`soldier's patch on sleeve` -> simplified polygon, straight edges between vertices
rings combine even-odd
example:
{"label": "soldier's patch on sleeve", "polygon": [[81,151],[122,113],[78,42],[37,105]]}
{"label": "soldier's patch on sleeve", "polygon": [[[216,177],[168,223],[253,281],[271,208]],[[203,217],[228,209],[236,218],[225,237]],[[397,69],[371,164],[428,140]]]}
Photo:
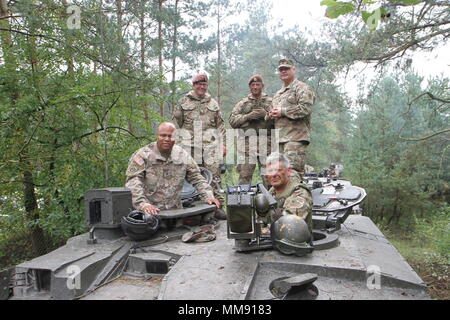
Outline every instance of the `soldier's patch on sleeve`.
{"label": "soldier's patch on sleeve", "polygon": [[139,167],[143,167],[144,165],[144,161],[140,156],[137,155],[133,158],[133,162],[137,164]]}
{"label": "soldier's patch on sleeve", "polygon": [[126,174],[129,175],[133,175],[140,171],[144,169],[145,165],[144,167],[145,162],[144,161],[140,156],[136,155],[135,155],[129,165]]}

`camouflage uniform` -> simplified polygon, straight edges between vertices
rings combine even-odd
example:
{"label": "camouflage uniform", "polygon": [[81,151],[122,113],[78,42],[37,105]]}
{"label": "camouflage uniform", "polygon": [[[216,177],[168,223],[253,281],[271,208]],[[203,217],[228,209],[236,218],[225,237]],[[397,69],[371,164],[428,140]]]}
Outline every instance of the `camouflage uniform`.
{"label": "camouflage uniform", "polygon": [[328,175],[332,178],[339,178],[339,174],[336,168],[334,167],[330,167],[328,173]]}
{"label": "camouflage uniform", "polygon": [[213,199],[213,193],[211,188],[201,174],[199,168],[190,155],[179,146],[175,145],[167,159],[162,155],[157,147],[156,142],[154,142],[138,150],[131,156],[126,173],[126,182],[125,187],[130,189],[132,193],[132,199],[134,208],[141,211],[145,205],[150,204],[156,206],[161,210],[178,208],[182,208],[180,196],[183,184],[185,179],[195,187],[198,191],[202,200]]}
{"label": "camouflage uniform", "polygon": [[[190,140],[181,142],[186,151],[190,149],[192,157],[196,160],[198,164],[210,170],[213,175],[213,190],[215,196],[223,206],[225,201],[222,195],[218,193],[221,184],[220,169],[220,165],[222,161],[222,147],[225,142],[224,138],[225,134],[224,121],[218,103],[212,98],[210,94],[206,93],[205,97],[199,98],[194,94],[194,90],[190,92],[180,99],[178,103],[174,108],[173,113],[173,122],[177,128],[187,130],[190,134]],[[194,138],[194,122],[201,124],[202,132],[202,140],[197,142]],[[195,145],[200,142],[202,143],[202,158],[198,160],[195,156]]]}
{"label": "camouflage uniform", "polygon": [[284,86],[277,92],[273,98],[273,107],[281,107],[281,117],[274,120],[275,129],[279,129],[279,152],[285,154],[291,163],[295,171],[301,176],[303,176],[306,159],[306,149],[310,142],[310,124],[311,120],[312,106],[315,100],[315,95],[311,88],[306,84],[295,78],[288,86]]}
{"label": "camouflage uniform", "polygon": [[291,179],[288,183],[285,189],[282,193],[277,195],[273,186],[269,191],[277,202],[279,208],[281,208],[281,215],[278,213],[279,216],[274,219],[275,220],[282,215],[294,214],[304,219],[307,223],[311,232],[312,232],[312,209],[313,205],[312,196],[311,192],[308,187],[294,179]]}
{"label": "camouflage uniform", "polygon": [[306,174],[310,174],[314,172],[314,167],[311,166],[307,164],[305,164],[305,172]]}
{"label": "camouflage uniform", "polygon": [[[229,122],[232,128],[239,128],[244,130],[244,134],[249,129],[254,129],[258,138],[256,146],[252,147],[252,151],[254,151],[258,154],[250,154],[250,143],[254,141],[248,136],[245,137],[245,144],[239,142],[237,146],[239,154],[245,156],[245,164],[238,164],[237,169],[239,173],[239,184],[250,184],[251,182],[253,173],[256,167],[256,161],[257,161],[261,170],[262,171],[265,166],[265,157],[269,154],[271,149],[270,142],[270,130],[273,126],[273,121],[266,121],[264,118],[270,107],[272,102],[272,98],[263,93],[261,98],[257,99],[250,94],[238,102],[233,109],[229,119]],[[259,141],[260,133],[259,129],[266,129],[267,144],[265,152],[264,149],[260,150]],[[261,108],[266,114],[262,113],[261,117],[257,119],[248,119],[248,113]]]}

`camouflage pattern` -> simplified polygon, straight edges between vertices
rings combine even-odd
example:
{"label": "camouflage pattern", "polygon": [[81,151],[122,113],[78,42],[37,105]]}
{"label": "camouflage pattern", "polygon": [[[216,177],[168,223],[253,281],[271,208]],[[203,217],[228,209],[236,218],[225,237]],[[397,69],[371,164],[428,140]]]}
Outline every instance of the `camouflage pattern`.
{"label": "camouflage pattern", "polygon": [[294,142],[279,143],[279,152],[283,154],[287,157],[293,168],[292,175],[296,175],[300,180],[304,176],[306,160],[306,152],[307,146],[304,142],[300,142],[292,141]]}
{"label": "camouflage pattern", "polygon": [[286,155],[292,164],[295,171],[293,175],[299,176],[300,180],[304,173],[304,167],[306,160],[306,148],[310,141],[310,131],[312,107],[315,100],[315,95],[311,88],[306,84],[295,78],[288,86],[284,86],[274,95],[272,106],[281,108],[281,117],[274,120],[275,129],[279,129],[279,150]]}
{"label": "camouflage pattern", "polygon": [[[188,130],[191,135],[191,146],[194,146],[194,121],[201,121],[203,133],[208,130],[213,129],[217,129],[222,138],[222,144],[226,143],[223,139],[225,132],[224,121],[218,104],[216,100],[212,98],[210,94],[206,93],[205,97],[199,98],[195,95],[193,91],[191,91],[179,100],[173,111],[173,122],[177,128]],[[214,143],[215,139],[209,135],[202,134],[202,141],[204,146]]]}
{"label": "camouflage pattern", "polygon": [[301,183],[293,179],[291,179],[288,183],[284,191],[280,194],[276,194],[273,186],[268,192],[274,197],[278,204],[278,208],[282,208],[282,215],[294,214],[305,220],[308,225],[311,232],[312,232],[312,209],[313,205],[312,196],[311,192],[308,187]]}
{"label": "camouflage pattern", "polygon": [[331,166],[329,169],[328,174],[331,178],[339,178],[339,174],[337,169],[336,168]]}
{"label": "camouflage pattern", "polygon": [[157,147],[156,142],[154,142],[138,150],[131,156],[126,173],[126,182],[125,187],[131,190],[132,194],[132,200],[134,208],[141,211],[145,205],[150,204],[159,208],[160,210],[182,208],[180,196],[184,180],[185,179],[195,187],[198,191],[202,200],[213,199],[213,193],[211,188],[201,174],[198,166],[189,154],[179,146],[175,145],[167,159],[161,154]]}
{"label": "camouflage pattern", "polygon": [[[224,197],[218,192],[221,186],[220,167],[222,160],[222,146],[226,144],[225,137],[225,132],[224,121],[218,103],[207,92],[204,98],[197,97],[193,91],[191,91],[180,99],[173,111],[173,122],[177,128],[187,130],[190,134],[191,140],[181,142],[185,150],[191,150],[191,155],[196,160],[198,165],[205,167],[211,171],[213,175],[213,189],[215,197],[219,200],[222,205],[224,204]],[[199,159],[195,156],[194,147],[196,144],[194,140],[194,122],[201,124],[202,132],[202,152],[203,156]]]}
{"label": "camouflage pattern", "polygon": [[279,138],[281,143],[296,141],[303,141],[309,144],[310,140],[310,129],[312,106],[315,100],[315,95],[311,88],[306,84],[294,78],[294,81],[287,86],[283,86],[274,96],[272,106],[275,107],[281,107],[281,118],[274,119],[275,129],[279,129]]}
{"label": "camouflage pattern", "polygon": [[[221,185],[221,177],[220,162],[218,161],[208,162],[210,161],[205,161],[205,158],[202,158],[201,164],[200,162],[199,165],[206,168],[211,171],[212,175],[212,188],[214,195],[214,197],[218,199],[222,207],[225,202],[224,196],[220,193]],[[209,154],[211,155],[209,159],[213,159],[214,155],[213,149],[208,150],[207,148],[203,150],[204,154]],[[190,150],[191,156],[194,156],[196,147],[192,147]]]}
{"label": "camouflage pattern", "polygon": [[315,169],[313,169],[315,168],[307,164],[305,164],[305,169],[304,169],[306,174],[310,174],[313,173]]}
{"label": "camouflage pattern", "polygon": [[233,109],[229,119],[230,126],[235,129],[239,128],[245,130],[250,129],[254,129],[258,137],[260,136],[260,129],[267,129],[265,133],[267,140],[267,148],[264,152],[259,150],[259,142],[253,149],[258,155],[250,151],[250,142],[251,140],[249,136],[245,136],[245,143],[238,143],[237,146],[239,154],[243,154],[245,157],[245,164],[238,164],[237,169],[239,173],[239,184],[250,184],[257,161],[260,169],[265,167],[265,158],[271,152],[270,137],[270,131],[273,127],[273,121],[270,120],[266,121],[265,117],[267,113],[271,108],[272,100],[273,99],[263,92],[261,98],[257,99],[250,94],[238,102]]}

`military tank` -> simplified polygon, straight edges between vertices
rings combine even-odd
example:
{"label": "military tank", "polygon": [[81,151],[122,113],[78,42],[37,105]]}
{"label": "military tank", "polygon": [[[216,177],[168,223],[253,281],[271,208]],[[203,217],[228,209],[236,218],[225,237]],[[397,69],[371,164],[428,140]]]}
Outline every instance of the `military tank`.
{"label": "military tank", "polygon": [[[227,187],[227,221],[214,220],[214,206],[199,201],[195,189],[186,182],[182,191],[183,208],[159,212],[160,227],[148,240],[136,241],[125,235],[120,223],[132,210],[130,190],[123,188],[111,188],[90,190],[85,193],[85,217],[89,232],[70,238],[65,245],[47,254],[2,271],[0,275],[0,299],[74,299],[93,300],[97,299],[194,300],[232,300],[393,299],[430,299],[426,291],[426,285],[371,220],[356,209],[366,196],[365,190],[344,179],[332,179],[312,173],[304,178],[312,190],[313,200],[313,236],[310,250],[301,255],[284,253],[274,248],[272,236],[265,231],[264,217],[275,205],[263,184]],[[184,235],[202,234],[207,225],[214,236],[205,242],[182,241]],[[211,175],[203,169],[203,174],[211,181]]]}

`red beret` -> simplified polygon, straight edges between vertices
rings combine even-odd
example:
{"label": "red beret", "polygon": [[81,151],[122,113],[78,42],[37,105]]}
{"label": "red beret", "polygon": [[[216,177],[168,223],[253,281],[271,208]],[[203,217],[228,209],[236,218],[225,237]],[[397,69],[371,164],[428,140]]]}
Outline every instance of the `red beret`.
{"label": "red beret", "polygon": [[208,82],[208,78],[206,74],[203,74],[202,73],[195,75],[192,79],[192,83],[195,84],[199,82]]}
{"label": "red beret", "polygon": [[262,76],[258,74],[255,74],[257,75],[252,75],[254,76],[250,77],[249,81],[249,85],[253,82],[259,82],[263,83]]}

